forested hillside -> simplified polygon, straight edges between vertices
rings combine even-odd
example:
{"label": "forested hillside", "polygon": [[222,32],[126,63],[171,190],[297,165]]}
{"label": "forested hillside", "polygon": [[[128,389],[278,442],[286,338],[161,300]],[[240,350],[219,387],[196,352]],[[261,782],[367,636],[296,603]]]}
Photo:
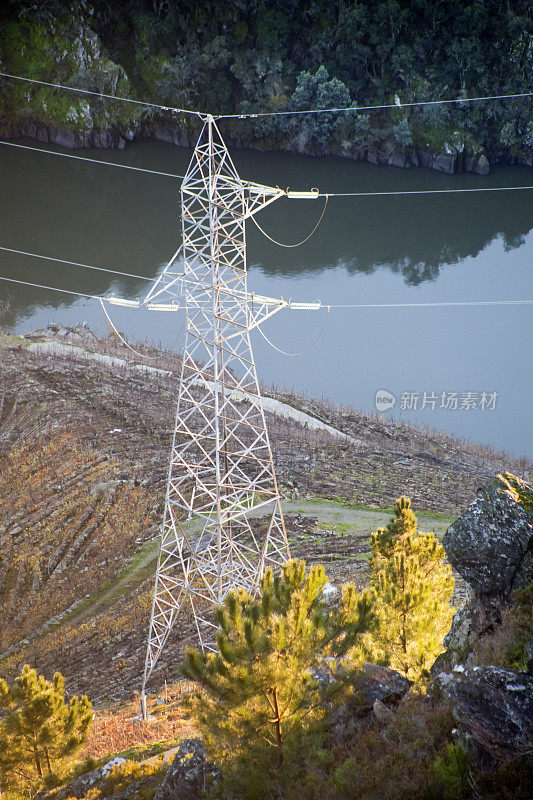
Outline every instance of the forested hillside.
{"label": "forested hillside", "polygon": [[[2,71],[65,83],[75,87],[149,99],[155,102],[218,113],[376,104],[515,93],[530,90],[533,71],[533,19],[529,0],[433,0],[343,0],[333,3],[328,0],[240,1],[146,0],[75,2],[27,1],[7,3],[1,20],[0,61]],[[527,97],[497,102],[431,106],[312,117],[269,117],[253,122],[233,121],[227,131],[240,144],[297,149],[309,152],[343,152],[354,157],[367,157],[369,151],[486,154],[490,161],[531,163],[533,144],[533,101]],[[56,93],[45,88],[3,81],[1,127],[15,133],[28,123],[50,125],[78,134],[88,130],[113,132],[127,140],[163,125],[186,130],[191,121],[120,104]],[[107,147],[118,140],[91,141]]]}

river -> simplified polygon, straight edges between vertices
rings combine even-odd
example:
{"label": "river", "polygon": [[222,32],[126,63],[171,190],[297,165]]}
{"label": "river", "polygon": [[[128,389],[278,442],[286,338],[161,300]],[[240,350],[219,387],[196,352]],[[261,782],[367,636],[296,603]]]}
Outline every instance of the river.
{"label": "river", "polygon": [[[263,326],[268,337],[284,351],[299,352],[309,347],[323,326],[326,313],[328,322],[316,345],[301,357],[288,357],[273,350],[257,332],[252,335],[258,369],[264,387],[275,385],[376,413],[376,392],[383,389],[393,406],[378,413],[442,430],[519,455],[533,455],[531,340],[533,305],[369,308],[281,312]],[[289,250],[269,242],[250,221],[247,226],[250,291],[297,300],[320,300],[325,304],[392,304],[533,299],[533,195],[532,191],[440,195],[330,198],[322,223],[306,244]],[[154,278],[180,242],[179,180],[0,146],[1,201],[0,245]],[[488,176],[447,176],[424,169],[403,170],[343,160],[235,150],[231,153],[241,176],[265,183],[304,189],[318,186],[322,192],[399,192],[412,190],[533,185],[533,171],[526,167],[494,168]],[[26,333],[54,321],[69,325],[85,321],[96,331],[105,333],[107,324],[97,301],[10,284],[0,284],[0,299],[9,299],[10,309],[0,321],[3,328]],[[149,283],[0,251],[0,275],[92,294],[114,291],[119,297],[143,297]],[[320,216],[323,200],[279,200],[257,216],[262,227],[274,238],[289,244],[304,238]],[[183,175],[191,152],[153,140],[129,144],[125,151],[79,151],[75,154]],[[182,313],[170,314],[112,308],[113,319],[118,328],[132,338],[180,348]]]}

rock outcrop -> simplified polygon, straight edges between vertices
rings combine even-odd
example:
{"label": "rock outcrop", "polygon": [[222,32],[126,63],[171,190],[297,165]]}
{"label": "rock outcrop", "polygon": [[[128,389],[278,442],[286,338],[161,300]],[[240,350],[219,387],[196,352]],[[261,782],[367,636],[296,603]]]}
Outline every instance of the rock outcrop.
{"label": "rock outcrop", "polygon": [[533,738],[533,677],[525,674],[490,666],[456,670],[450,674],[441,673],[434,681],[432,691],[440,694],[451,702],[455,723],[454,736],[467,750],[474,761],[484,767],[490,767],[502,761],[527,754],[531,749]]}
{"label": "rock outcrop", "polygon": [[[336,741],[348,740],[360,729],[375,719],[383,721],[390,716],[392,708],[399,703],[412,686],[412,682],[393,669],[369,663],[364,663],[361,669],[356,675],[353,685],[353,693],[337,708],[331,713],[329,723],[330,731]],[[319,676],[326,682],[326,677]]]}
{"label": "rock outcrop", "polygon": [[208,783],[216,779],[220,772],[216,765],[206,760],[206,754],[200,739],[184,739],[181,743],[177,752],[163,781],[157,791],[154,800],[197,800]]}
{"label": "rock outcrop", "polygon": [[453,566],[470,585],[477,595],[487,595],[507,598],[514,589],[521,588],[529,582],[533,563],[533,516],[531,510],[533,506],[533,488],[522,481],[498,476],[479,489],[477,497],[464,514],[453,523],[445,534],[443,542],[448,558]]}
{"label": "rock outcrop", "polygon": [[477,498],[446,532],[443,542],[449,561],[469,586],[466,602],[455,615],[450,632],[443,640],[449,652],[436,663],[440,669],[448,659],[449,664],[463,662],[474,639],[487,634],[500,624],[502,608],[510,603],[512,593],[528,584],[531,580],[533,561],[533,487],[511,475],[499,475],[478,490]]}

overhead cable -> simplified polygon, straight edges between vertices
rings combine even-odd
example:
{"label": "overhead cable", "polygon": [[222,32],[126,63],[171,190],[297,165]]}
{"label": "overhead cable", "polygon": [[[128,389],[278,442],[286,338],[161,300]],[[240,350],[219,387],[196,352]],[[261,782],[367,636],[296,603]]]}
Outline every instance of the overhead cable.
{"label": "overhead cable", "polygon": [[391,196],[420,195],[435,194],[460,193],[509,191],[528,190],[533,189],[533,185],[526,185],[524,186],[486,187],[463,188],[441,189],[419,190],[386,191],[382,192],[357,192],[335,193],[319,193],[318,197],[325,197],[329,198],[336,197],[358,197]]}
{"label": "overhead cable", "polygon": [[[294,304],[288,303],[287,307],[296,310],[320,310],[321,308],[334,309],[412,308],[439,307],[452,307],[461,306],[468,307],[514,305],[533,305],[533,299],[521,299],[519,300],[469,301],[425,302],[405,303],[339,304],[327,304],[318,302],[310,304]],[[80,292],[73,291],[6,277],[0,275],[0,280],[17,284],[44,289],[97,300],[103,299],[109,302],[112,298]],[[253,295],[250,293],[250,301],[253,301]]]}
{"label": "overhead cable", "polygon": [[87,157],[53,151],[22,144],[0,140],[0,144],[27,150],[31,150],[49,155],[53,155],[107,166],[111,166],[146,173],[179,179],[183,179],[185,176],[170,173],[113,162],[109,162],[104,160],[99,160]]}
{"label": "overhead cable", "polygon": [[283,350],[273,343],[266,335],[259,325],[257,329],[266,342],[276,351],[283,355],[291,357],[299,357],[308,353],[318,342],[326,328],[329,317],[331,306],[322,306],[327,309],[327,312],[322,327],[312,344],[302,351],[294,353]]}
{"label": "overhead cable", "polygon": [[[393,191],[377,192],[320,192],[315,196],[324,198],[343,197],[401,196],[406,195],[481,192],[529,190],[533,188],[530,184],[523,186],[489,187],[466,188]],[[0,140],[0,145],[4,145],[37,152],[48,155],[52,155],[108,166],[183,180],[185,176],[181,175],[123,164],[74,155],[16,143]],[[299,245],[284,245],[275,241],[281,246],[294,247]],[[261,231],[268,237],[265,231]]]}
{"label": "overhead cable", "polygon": [[59,292],[80,297],[99,300],[99,296],[81,292],[73,291],[55,287],[53,287],[21,280],[0,276],[0,280],[17,284],[43,289],[45,290]]}
{"label": "overhead cable", "polygon": [[337,309],[394,308],[414,308],[437,307],[450,307],[463,306],[467,307],[486,306],[515,305],[533,305],[533,299],[526,299],[522,300],[506,300],[484,301],[460,301],[406,303],[387,303],[365,304],[332,304],[328,307]]}
{"label": "overhead cable", "polygon": [[169,106],[112,95],[101,92],[97,92],[63,85],[11,74],[0,72],[0,77],[16,80],[28,82],[62,90],[84,94],[117,101],[140,105],[145,107],[154,108],[166,111],[189,114],[196,116],[202,116],[201,112],[193,110],[177,108]]}
{"label": "overhead cable", "polygon": [[106,268],[94,266],[78,262],[57,258],[20,250],[3,246],[0,246],[0,250],[3,251],[26,256],[79,267],[92,270],[100,271],[121,276],[152,282],[153,282],[153,278]]}
{"label": "overhead cable", "polygon": [[387,104],[360,106],[339,107],[322,109],[292,110],[287,110],[277,111],[221,115],[218,119],[228,119],[232,118],[245,119],[265,117],[330,113],[358,112],[399,108],[418,107],[446,104],[456,104],[507,99],[533,97],[533,92],[518,93],[503,95],[483,96],[467,98],[444,99],[429,101],[417,101],[404,103],[398,102]]}
{"label": "overhead cable", "polygon": [[309,234],[301,241],[293,244],[286,244],[278,241],[273,238],[259,225],[254,216],[250,217],[256,226],[265,237],[278,246],[286,248],[293,248],[301,246],[309,240],[318,228],[324,216],[326,209],[329,195],[323,195],[325,199],[324,205],[320,216],[316,224]]}
{"label": "overhead cable", "polygon": [[[98,300],[99,300],[103,311],[109,323],[117,337],[121,340],[123,344],[135,354],[140,357],[147,360],[160,360],[161,356],[151,356],[141,353],[133,348],[122,335],[113,322],[104,304],[103,300],[111,300],[107,298],[99,297]],[[179,339],[183,330],[187,318],[185,316],[177,335],[171,345],[166,348],[166,350],[173,350]],[[169,374],[173,374],[170,371]]]}
{"label": "overhead cable", "polygon": [[129,349],[136,355],[144,359],[151,360],[159,360],[160,356],[149,356],[141,353],[133,348],[122,335],[113,322],[104,304],[104,298],[100,297],[98,299],[100,303],[102,309],[109,323],[115,334],[124,345]]}
{"label": "overhead cable", "polygon": [[[291,110],[214,115],[216,119],[229,119],[233,118],[244,119],[261,117],[331,113],[355,112],[398,108],[419,107],[446,104],[456,104],[533,97],[533,91],[517,93],[475,97],[406,102],[396,101],[395,103],[375,105],[341,107],[321,109]],[[0,72],[0,77],[32,83],[49,87],[143,106],[178,113],[188,114],[202,118],[206,117],[206,113],[199,110],[185,109],[98,92],[78,88],[6,73]]]}

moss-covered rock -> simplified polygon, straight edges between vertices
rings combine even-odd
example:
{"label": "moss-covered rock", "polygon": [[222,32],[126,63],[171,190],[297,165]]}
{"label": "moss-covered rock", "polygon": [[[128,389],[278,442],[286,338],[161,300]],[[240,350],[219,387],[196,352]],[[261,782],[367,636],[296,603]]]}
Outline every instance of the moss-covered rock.
{"label": "moss-covered rock", "polygon": [[515,589],[522,588],[530,582],[533,563],[533,487],[512,475],[499,475],[479,489],[476,498],[463,515],[452,524],[442,539],[448,558],[453,566],[478,595],[485,595],[507,599]]}
{"label": "moss-covered rock", "polygon": [[466,602],[455,614],[450,632],[443,640],[448,652],[439,657],[433,669],[434,674],[442,669],[447,670],[457,663],[478,663],[476,655],[481,648],[494,664],[495,654],[503,665],[525,670],[527,666],[527,645],[530,637],[529,616],[523,609],[523,597],[531,597],[526,588],[530,584],[533,560],[533,489],[529,484],[513,475],[507,474],[497,476],[478,490],[478,495],[462,516],[456,520],[444,535],[443,542],[448,559],[470,587]]}
{"label": "moss-covered rock", "polygon": [[[88,11],[85,2],[70,5],[64,16],[55,17],[52,22],[38,14],[38,9],[17,21],[11,20],[3,25],[0,37],[0,66],[5,72],[95,92],[130,97],[132,88],[124,69],[107,56],[99,38],[88,24]],[[138,107],[118,101],[111,101],[31,83],[5,80],[0,89],[1,102],[0,125],[2,136],[26,135],[44,141],[52,141],[69,147],[84,146],[120,146],[124,139],[132,139],[145,113]]]}

